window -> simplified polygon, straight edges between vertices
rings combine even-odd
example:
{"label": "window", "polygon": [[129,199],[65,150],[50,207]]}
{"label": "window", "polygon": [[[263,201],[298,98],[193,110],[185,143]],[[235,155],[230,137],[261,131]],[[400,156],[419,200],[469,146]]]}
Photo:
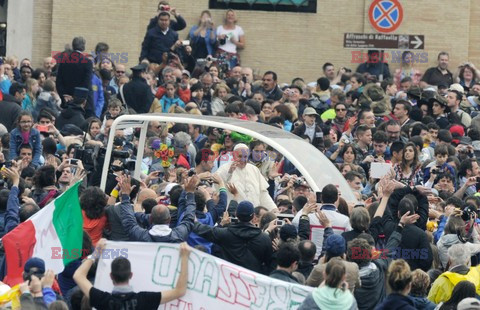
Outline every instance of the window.
{"label": "window", "polygon": [[224,9],[247,10],[276,11],[298,12],[305,13],[316,13],[317,0],[209,0],[209,9]]}

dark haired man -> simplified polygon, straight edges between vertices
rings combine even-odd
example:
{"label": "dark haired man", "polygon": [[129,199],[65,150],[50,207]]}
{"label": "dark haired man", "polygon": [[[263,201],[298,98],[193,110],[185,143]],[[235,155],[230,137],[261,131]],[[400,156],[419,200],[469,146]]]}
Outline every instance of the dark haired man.
{"label": "dark haired man", "polygon": [[450,109],[450,114],[456,114],[462,125],[463,125],[467,128],[471,127],[472,119],[470,115],[464,111],[460,109],[460,105],[463,99],[463,87],[458,84],[454,84],[448,89],[447,100],[447,105]]}
{"label": "dark haired man", "polygon": [[4,125],[8,132],[12,131],[15,127],[16,122],[21,111],[22,111],[21,104],[26,94],[26,90],[24,85],[17,83],[15,83],[10,86],[9,93],[3,93],[3,99],[0,103],[2,113],[0,113],[0,124]]}
{"label": "dark haired man", "polygon": [[100,310],[105,309],[157,309],[160,304],[164,304],[179,298],[186,294],[188,279],[188,260],[191,250],[185,242],[180,245],[180,262],[181,268],[175,288],[161,292],[134,292],[129,282],[133,275],[130,261],[124,257],[118,257],[113,260],[111,264],[111,271],[110,276],[114,286],[112,293],[105,292],[93,287],[93,284],[86,278],[89,271],[96,259],[101,256],[106,244],[106,239],[101,239],[98,243],[94,253],[88,256],[82,263],[74,273],[73,278],[80,289],[90,302],[90,306]]}
{"label": "dark haired man", "polygon": [[412,121],[409,117],[409,113],[411,112],[412,108],[411,104],[408,101],[404,100],[400,100],[395,103],[395,104],[393,113],[396,119],[399,121],[401,128],[403,128],[411,124],[413,122]]}
{"label": "dark haired man", "polygon": [[140,62],[146,59],[150,62],[160,64],[164,61],[162,59],[164,53],[169,53],[171,52],[181,45],[177,32],[170,28],[170,13],[163,11],[158,15],[158,24],[154,27],[148,30],[147,30],[142,46],[140,57]]}
{"label": "dark haired man", "polygon": [[74,92],[77,87],[88,89],[90,92],[92,84],[91,85],[93,70],[93,63],[84,54],[86,44],[86,40],[82,37],[75,37],[72,41],[72,48],[73,50],[70,54],[62,53],[65,58],[58,61],[58,66],[56,82],[56,87],[63,104],[73,100]]}
{"label": "dark haired man", "polygon": [[298,262],[300,259],[300,253],[297,247],[295,247],[292,243],[286,242],[280,247],[277,253],[277,269],[270,273],[270,277],[287,282],[298,284],[298,280],[291,274],[298,269]]}
{"label": "dark haired man", "polygon": [[280,88],[278,87],[277,82],[277,75],[275,72],[271,71],[266,71],[262,79],[263,84],[262,85],[264,94],[265,94],[266,99],[269,99],[277,101],[281,99],[283,96],[283,94]]}

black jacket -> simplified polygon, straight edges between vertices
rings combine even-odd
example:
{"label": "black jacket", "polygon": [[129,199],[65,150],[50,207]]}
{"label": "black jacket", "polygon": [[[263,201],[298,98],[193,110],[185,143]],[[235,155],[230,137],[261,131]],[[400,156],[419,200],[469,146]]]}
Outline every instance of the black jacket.
{"label": "black jacket", "polygon": [[407,186],[403,188],[395,190],[390,197],[383,217],[385,233],[387,239],[398,223],[400,219],[398,217],[398,207],[400,200],[408,194],[412,194],[417,199],[418,203],[418,207],[416,213],[421,217],[416,221],[415,225],[419,228],[424,231],[426,230],[426,224],[428,220],[428,215],[429,205],[427,197],[423,195],[418,191]]}
{"label": "black jacket", "polygon": [[289,273],[285,271],[281,270],[275,270],[269,275],[272,279],[273,278],[287,282],[297,284],[299,284],[296,278],[294,277]]}
{"label": "black jacket", "polygon": [[14,97],[8,94],[3,94],[3,101],[0,101],[0,124],[3,124],[10,133],[14,128],[19,115],[22,110],[21,106]]}
{"label": "black jacket", "polygon": [[253,92],[257,91],[261,91],[266,95],[266,99],[270,99],[276,101],[280,100],[283,96],[283,92],[282,91],[279,87],[280,86],[276,85],[273,91],[269,92],[266,91],[262,88],[257,89],[254,91]]}
{"label": "black jacket", "polygon": [[139,60],[148,59],[152,63],[162,64],[162,59],[163,53],[171,52],[171,48],[179,38],[177,32],[170,28],[168,30],[165,35],[161,30],[160,26],[156,26],[148,30],[143,40],[141,52]]}
{"label": "black jacket", "polygon": [[58,93],[63,100],[63,95],[67,94],[68,95],[73,96],[75,87],[82,87],[91,90],[91,85],[93,70],[93,63],[81,53],[77,51],[74,51],[70,53],[61,53],[61,59],[57,59],[57,63],[59,63],[56,81],[56,85]]}
{"label": "black jacket", "polygon": [[220,246],[222,250],[222,254],[224,259],[234,264],[239,265],[253,271],[265,274],[271,260],[272,252],[271,240],[268,235],[263,233],[261,230],[250,223],[241,222],[225,227],[212,227],[196,222],[193,231],[201,237]]}
{"label": "black jacket", "polygon": [[395,253],[397,258],[401,258],[405,259],[410,266],[411,270],[420,269],[426,272],[430,269],[433,260],[433,256],[429,241],[426,233],[415,225],[407,225],[402,232],[402,241],[397,251],[402,251]]}
{"label": "black jacket", "polygon": [[115,241],[132,241],[127,233],[123,227],[122,222],[121,213],[121,209],[119,205],[110,205],[105,208],[105,212],[107,216],[110,228],[109,232],[110,234],[109,239]]}
{"label": "black jacket", "polygon": [[75,125],[83,130],[86,128],[85,111],[82,107],[76,104],[69,104],[66,109],[62,111],[60,115],[56,120],[56,126],[59,130],[63,130],[64,125],[71,124]]}
{"label": "black jacket", "polygon": [[[145,79],[141,77],[134,76],[131,81],[124,85],[123,89],[123,93],[127,106],[134,109],[136,113],[148,113],[150,109],[152,103],[154,99],[154,96],[151,91]],[[118,94],[118,99],[122,100],[121,96],[122,95]]]}

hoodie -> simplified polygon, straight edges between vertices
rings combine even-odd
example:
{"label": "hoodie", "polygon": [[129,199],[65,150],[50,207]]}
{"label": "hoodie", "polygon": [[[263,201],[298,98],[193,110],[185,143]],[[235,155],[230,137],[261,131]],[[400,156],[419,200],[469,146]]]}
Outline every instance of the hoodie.
{"label": "hoodie", "polygon": [[59,130],[63,130],[64,125],[68,124],[72,124],[82,129],[86,128],[85,114],[85,110],[79,105],[73,104],[69,104],[65,110],[59,116],[56,121],[56,126]]}
{"label": "hoodie", "polygon": [[413,295],[409,295],[409,297],[413,302],[416,309],[421,310],[433,310],[436,308],[436,304],[435,304],[427,299],[426,297],[415,296]]}
{"label": "hoodie", "polygon": [[[441,236],[441,237],[438,242],[437,245],[439,252],[439,257],[442,264],[443,268],[446,268],[448,261],[448,249],[452,246],[461,242],[458,237],[457,234],[448,234]],[[476,253],[480,252],[480,244],[476,244],[468,242],[465,245],[472,255],[476,254]]]}
{"label": "hoodie", "polygon": [[392,293],[386,298],[384,302],[376,307],[375,310],[414,310],[416,309],[413,300],[412,300],[407,296],[402,295],[397,293]]}
{"label": "hoodie", "polygon": [[343,291],[343,290],[336,288],[332,288],[328,286],[323,286],[314,289],[306,298],[297,310],[315,310],[319,309],[330,310],[352,310],[357,309],[357,304],[355,299],[350,291],[348,290]]}
{"label": "hoodie", "polygon": [[268,270],[267,269],[271,262],[272,250],[270,237],[252,224],[248,222],[241,222],[231,225],[226,228],[222,227],[212,227],[196,222],[193,231],[199,236],[209,241],[217,244],[221,249],[224,259],[232,263],[246,268],[256,272],[266,274]]}

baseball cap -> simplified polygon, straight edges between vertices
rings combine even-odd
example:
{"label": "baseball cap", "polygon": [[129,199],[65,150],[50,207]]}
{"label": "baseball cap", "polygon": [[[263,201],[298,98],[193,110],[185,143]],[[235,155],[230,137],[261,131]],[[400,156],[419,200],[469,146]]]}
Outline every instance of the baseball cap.
{"label": "baseball cap", "polygon": [[254,207],[252,203],[248,201],[243,201],[238,204],[236,212],[237,216],[248,217],[253,216],[254,212]]}
{"label": "baseball cap", "polygon": [[329,256],[330,257],[335,257],[343,255],[346,251],[346,247],[345,240],[342,236],[337,234],[333,234],[326,239],[326,244],[325,246],[326,252]]}
{"label": "baseball cap", "polygon": [[289,238],[290,239],[296,239],[298,235],[297,231],[294,225],[290,224],[284,224],[280,229],[280,236],[281,240],[287,242]]}
{"label": "baseball cap", "polygon": [[149,66],[145,63],[141,63],[135,66],[130,68],[133,71],[137,71],[135,72],[142,71],[146,71],[146,70],[148,67]]}

